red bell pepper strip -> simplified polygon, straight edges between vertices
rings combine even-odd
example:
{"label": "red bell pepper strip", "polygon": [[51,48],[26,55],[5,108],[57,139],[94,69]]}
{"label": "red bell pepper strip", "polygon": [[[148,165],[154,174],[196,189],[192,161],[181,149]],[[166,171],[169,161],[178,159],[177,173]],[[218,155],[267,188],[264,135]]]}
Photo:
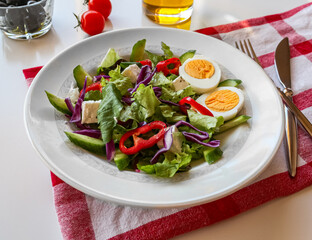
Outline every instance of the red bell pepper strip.
{"label": "red bell pepper strip", "polygon": [[[96,82],[90,85],[86,88],[85,92],[98,90],[101,91],[102,91],[102,87],[100,82]],[[81,96],[82,91],[81,89],[80,94]]]}
{"label": "red bell pepper strip", "polygon": [[212,116],[213,118],[213,114],[206,108],[200,104],[190,97],[185,97],[179,101],[180,109],[183,113],[187,114],[187,111],[185,107],[181,107],[184,106],[186,104],[192,105],[191,106],[191,107],[200,113],[204,115]]}
{"label": "red bell pepper strip", "polygon": [[156,66],[157,72],[163,72],[165,76],[172,74],[179,75],[179,67],[181,66],[181,62],[180,62],[179,58],[172,58],[162,61],[160,61]]}
{"label": "red bell pepper strip", "polygon": [[[167,127],[165,123],[161,121],[154,121],[152,122],[147,124],[143,126],[129,131],[122,136],[120,140],[119,147],[119,148],[124,154],[131,155],[138,153],[140,150],[149,148],[156,144],[156,143],[164,137],[166,131],[166,127]],[[147,133],[155,129],[159,129],[160,131],[156,134],[148,139],[144,139],[139,137],[139,135]],[[131,147],[127,148],[125,145],[125,141],[131,136],[133,137],[134,145]]]}
{"label": "red bell pepper strip", "polygon": [[142,64],[142,66],[143,66],[147,65],[151,67],[152,67],[152,61],[150,59],[146,59],[138,62]]}

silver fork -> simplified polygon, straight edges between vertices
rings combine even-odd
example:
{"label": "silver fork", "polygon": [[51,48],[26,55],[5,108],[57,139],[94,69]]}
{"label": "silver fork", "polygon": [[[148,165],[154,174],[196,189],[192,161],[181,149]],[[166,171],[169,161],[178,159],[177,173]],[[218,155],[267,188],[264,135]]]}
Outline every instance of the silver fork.
{"label": "silver fork", "polygon": [[[281,97],[284,103],[290,110],[295,116],[301,125],[312,138],[312,125],[309,121],[305,116],[297,107],[285,94],[281,89],[277,87],[277,90]],[[237,41],[235,44],[238,49],[245,53],[250,57],[253,59],[261,66],[252,46],[249,40],[244,40],[242,43],[240,40],[238,45]]]}

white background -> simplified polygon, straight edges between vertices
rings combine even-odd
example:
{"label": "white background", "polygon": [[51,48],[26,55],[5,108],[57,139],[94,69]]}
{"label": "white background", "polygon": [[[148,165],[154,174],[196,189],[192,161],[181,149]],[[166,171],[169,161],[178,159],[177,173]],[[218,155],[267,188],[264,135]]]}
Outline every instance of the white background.
{"label": "white background", "polygon": [[[27,87],[22,73],[22,69],[46,64],[54,56],[71,45],[88,36],[79,30],[75,30],[76,20],[72,13],[80,14],[83,10],[82,1],[55,0],[53,26],[48,34],[38,39],[30,41],[20,41],[10,40],[1,33],[0,38],[0,78],[1,88],[0,99],[1,107],[0,162],[1,166],[0,181],[0,239],[29,240],[57,240],[62,238],[54,207],[50,175],[48,170],[32,147],[27,137],[23,120],[23,104],[27,91]],[[300,240],[311,239],[312,231],[310,224],[312,220],[312,186],[282,199],[275,200],[232,218],[221,222],[175,238],[179,240],[198,239],[229,239],[233,240],[268,239],[293,239]],[[191,29],[192,30],[243,19],[282,12],[308,2],[303,0],[259,0],[195,0]],[[105,30],[155,25],[142,15],[141,0],[112,0],[113,10]]]}

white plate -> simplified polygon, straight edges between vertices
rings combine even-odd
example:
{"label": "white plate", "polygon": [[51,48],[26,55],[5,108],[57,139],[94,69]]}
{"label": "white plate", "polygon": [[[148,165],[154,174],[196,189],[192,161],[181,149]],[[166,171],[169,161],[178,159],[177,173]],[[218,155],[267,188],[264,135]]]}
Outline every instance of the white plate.
{"label": "white plate", "polygon": [[[75,188],[95,197],[120,204],[149,207],[171,207],[188,206],[218,199],[244,186],[262,172],[270,162],[281,142],[283,136],[284,122],[282,107],[282,103],[271,81],[260,67],[249,58],[233,47],[219,40],[200,34],[188,31],[168,28],[140,28],[114,31],[95,36],[78,43],[64,51],[47,63],[34,80],[29,90],[25,104],[25,122],[29,137],[34,147],[52,172]],[[75,146],[68,141],[62,130],[69,130],[69,125],[65,123],[63,116],[54,110],[47,99],[44,90],[48,91],[59,96],[65,95],[74,79],[71,72],[79,63],[88,71],[94,71],[109,48],[116,48],[120,54],[129,54],[134,43],[143,38],[147,39],[147,50],[160,51],[160,44],[161,40],[171,47],[177,55],[185,50],[196,49],[198,53],[208,56],[220,64],[223,71],[223,78],[234,77],[242,80],[246,99],[245,107],[242,112],[253,117],[247,123],[219,136],[222,141],[223,158],[217,163],[212,165],[197,162],[189,172],[176,174],[172,179],[163,179],[140,173],[125,171],[120,172],[114,165],[99,157],[91,154]]]}

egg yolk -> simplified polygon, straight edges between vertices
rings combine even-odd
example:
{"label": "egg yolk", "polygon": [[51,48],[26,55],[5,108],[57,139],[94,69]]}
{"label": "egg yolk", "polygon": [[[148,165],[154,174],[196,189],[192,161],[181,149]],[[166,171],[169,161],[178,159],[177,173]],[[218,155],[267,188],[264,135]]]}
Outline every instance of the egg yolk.
{"label": "egg yolk", "polygon": [[214,92],[206,98],[205,103],[207,107],[213,111],[219,112],[223,112],[228,111],[234,108],[239,102],[239,98],[238,94],[232,91],[228,90],[220,90]]}
{"label": "egg yolk", "polygon": [[202,79],[209,78],[213,75],[215,71],[214,67],[212,63],[206,60],[200,59],[194,59],[196,60],[189,61],[185,66],[185,72],[192,77],[199,79]]}

